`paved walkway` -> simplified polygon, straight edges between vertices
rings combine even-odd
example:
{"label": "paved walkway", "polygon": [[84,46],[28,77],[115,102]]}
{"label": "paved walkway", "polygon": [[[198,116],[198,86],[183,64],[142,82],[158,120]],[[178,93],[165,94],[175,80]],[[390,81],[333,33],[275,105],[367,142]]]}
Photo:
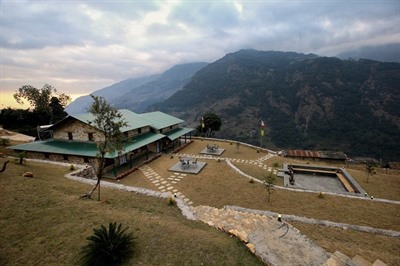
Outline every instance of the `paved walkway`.
{"label": "paved walkway", "polygon": [[165,178],[162,177],[148,165],[143,166],[139,168],[150,182],[151,181],[156,187],[158,189],[162,192],[169,192],[173,194],[175,194],[189,205],[193,205],[193,202],[188,199],[187,197],[177,190],[174,186],[176,184],[188,175],[184,173],[173,172],[169,177]]}
{"label": "paved walkway", "polygon": [[242,212],[230,209],[221,209],[205,206],[198,206],[194,208],[196,216],[202,221],[210,225],[235,236],[245,243],[248,248],[265,262],[270,265],[297,265],[321,265],[330,258],[328,253],[305,236],[300,233],[297,229],[284,222],[280,222],[276,219],[268,216],[246,212]]}

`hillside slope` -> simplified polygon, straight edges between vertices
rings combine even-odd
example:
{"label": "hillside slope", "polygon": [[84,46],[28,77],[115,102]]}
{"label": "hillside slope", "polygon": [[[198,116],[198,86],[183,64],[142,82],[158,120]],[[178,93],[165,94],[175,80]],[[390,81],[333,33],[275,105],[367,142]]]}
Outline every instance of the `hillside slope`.
{"label": "hillside slope", "polygon": [[316,149],[341,150],[352,156],[371,156],[388,160],[400,160],[400,150],[397,145],[400,141],[400,63],[385,63],[368,60],[355,61],[293,53],[249,50],[242,50],[235,53],[229,54],[199,71],[186,86],[161,104],[156,105],[151,108],[167,112],[186,120],[189,125],[196,126],[202,114],[212,109],[222,118],[223,126],[216,136],[223,138],[235,139],[260,145],[259,126],[261,118],[268,128],[264,143],[271,148]]}
{"label": "hillside slope", "polygon": [[[178,90],[182,89],[184,85],[188,83],[193,75],[199,70],[207,65],[207,63],[200,62],[198,63],[191,63],[178,65],[174,66],[160,75],[154,75],[150,76],[124,80],[105,88],[96,91],[91,94],[103,97],[114,107],[120,109],[128,109],[137,112],[143,112],[147,106],[166,99]],[[92,102],[91,96],[87,95],[78,98],[67,106],[66,111],[70,114],[85,113]]]}

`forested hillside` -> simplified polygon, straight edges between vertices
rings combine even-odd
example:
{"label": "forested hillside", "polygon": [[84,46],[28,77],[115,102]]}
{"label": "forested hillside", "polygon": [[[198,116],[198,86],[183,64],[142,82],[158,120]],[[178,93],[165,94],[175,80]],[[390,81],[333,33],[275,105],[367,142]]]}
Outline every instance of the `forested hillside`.
{"label": "forested hillside", "polygon": [[400,140],[400,63],[385,63],[368,60],[357,61],[326,57],[319,57],[313,54],[306,55],[290,52],[267,52],[252,50],[243,50],[229,54],[199,71],[183,89],[177,92],[166,101],[151,108],[167,112],[186,120],[189,125],[196,126],[202,114],[211,110],[221,117],[223,124],[216,136],[223,138],[235,139],[260,145],[259,127],[261,118],[265,123],[267,135],[264,139],[264,144],[271,148],[338,150],[346,152],[350,156],[369,156],[385,160],[400,160],[400,151],[398,147]]}

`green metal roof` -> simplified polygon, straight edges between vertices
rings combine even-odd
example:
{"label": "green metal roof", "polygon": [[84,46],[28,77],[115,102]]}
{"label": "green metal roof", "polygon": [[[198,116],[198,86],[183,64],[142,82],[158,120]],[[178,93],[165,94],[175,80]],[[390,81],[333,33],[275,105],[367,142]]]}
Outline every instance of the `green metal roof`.
{"label": "green metal roof", "polygon": [[52,140],[36,141],[7,147],[18,151],[27,151],[49,153],[72,155],[82,156],[95,157],[98,151],[95,143],[87,142],[83,142],[62,140],[58,140],[50,139]]}
{"label": "green metal roof", "polygon": [[184,135],[193,131],[195,129],[189,128],[178,128],[171,131],[164,133],[170,140],[174,140]]}
{"label": "green metal roof", "polygon": [[152,112],[140,114],[139,116],[140,116],[148,121],[151,127],[157,130],[179,124],[184,122],[184,120],[182,120],[173,116],[166,114],[162,112],[156,111],[157,112]]}
{"label": "green metal roof", "polygon": [[[52,139],[50,140],[38,141],[22,144],[12,146],[8,147],[17,151],[27,151],[71,155],[93,157],[97,157],[98,150],[96,144],[92,142],[66,141],[68,140],[56,140]],[[165,135],[150,132],[145,134],[138,136],[129,141],[125,142],[123,153],[127,153],[163,138]],[[106,158],[114,158],[119,154],[116,152],[106,154]]]}
{"label": "green metal roof", "polygon": [[[137,149],[154,142],[161,139],[165,137],[166,136],[161,134],[150,132],[148,132],[148,133],[134,137],[133,139],[126,142],[124,146],[124,150],[120,151],[121,154],[125,153],[130,152]],[[107,155],[106,157],[109,158],[114,158],[118,155],[117,151]]]}
{"label": "green metal roof", "polygon": [[[137,114],[129,110],[125,109],[121,109],[117,111],[121,112],[122,118],[128,124],[127,126],[120,128],[121,132],[124,132],[148,126],[152,123],[146,119],[143,118],[142,115]],[[71,117],[73,117],[87,124],[91,121],[94,121],[94,116],[90,113],[84,113],[76,115],[71,115]]]}

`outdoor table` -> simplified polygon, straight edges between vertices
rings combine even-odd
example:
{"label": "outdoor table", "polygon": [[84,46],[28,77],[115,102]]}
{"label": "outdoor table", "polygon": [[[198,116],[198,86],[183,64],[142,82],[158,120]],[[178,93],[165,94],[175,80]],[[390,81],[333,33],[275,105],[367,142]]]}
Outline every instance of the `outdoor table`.
{"label": "outdoor table", "polygon": [[191,159],[192,161],[192,157],[180,157],[181,167],[188,167],[190,164]]}

